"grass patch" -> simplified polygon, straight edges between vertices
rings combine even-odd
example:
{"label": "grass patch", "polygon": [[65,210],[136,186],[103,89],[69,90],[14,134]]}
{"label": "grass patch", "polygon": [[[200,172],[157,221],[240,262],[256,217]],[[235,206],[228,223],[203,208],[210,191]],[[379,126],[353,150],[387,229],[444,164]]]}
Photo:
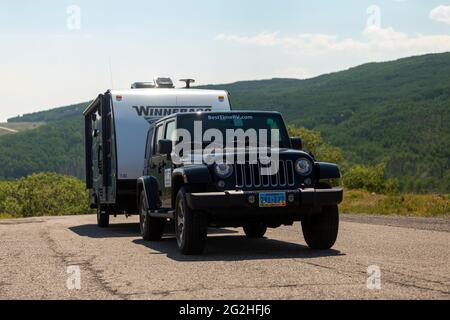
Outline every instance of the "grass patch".
{"label": "grass patch", "polygon": [[362,214],[389,215],[431,217],[450,217],[450,196],[437,194],[424,195],[410,194],[388,195],[383,195],[357,190],[345,190],[344,201],[340,207],[343,213]]}
{"label": "grass patch", "polygon": [[[76,215],[92,213],[88,201],[88,195],[83,182],[75,178],[49,173],[32,175],[15,181],[0,181],[0,219],[40,216]],[[414,216],[429,217],[450,217],[450,195],[431,194],[427,195],[407,194],[384,195],[360,190],[345,190],[344,201],[340,207],[342,213],[360,214]]]}
{"label": "grass patch", "polygon": [[17,217],[12,216],[14,215],[4,213],[0,213],[0,220],[5,219],[12,219]]}

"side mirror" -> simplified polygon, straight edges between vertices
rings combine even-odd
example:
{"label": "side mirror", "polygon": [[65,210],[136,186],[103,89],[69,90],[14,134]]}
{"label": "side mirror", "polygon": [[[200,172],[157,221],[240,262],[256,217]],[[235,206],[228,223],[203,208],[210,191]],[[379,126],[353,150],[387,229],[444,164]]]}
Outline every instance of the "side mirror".
{"label": "side mirror", "polygon": [[165,155],[170,156],[170,155],[172,152],[173,145],[172,140],[159,140],[158,143],[157,153],[163,155]]}
{"label": "side mirror", "polygon": [[291,145],[293,149],[298,150],[303,150],[303,146],[302,139],[298,137],[294,137],[290,139],[291,141]]}

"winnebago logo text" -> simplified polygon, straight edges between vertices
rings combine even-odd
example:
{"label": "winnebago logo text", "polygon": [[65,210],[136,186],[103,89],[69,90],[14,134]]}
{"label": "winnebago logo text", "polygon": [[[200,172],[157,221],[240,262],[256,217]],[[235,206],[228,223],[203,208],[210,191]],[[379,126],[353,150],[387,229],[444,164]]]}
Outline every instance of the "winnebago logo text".
{"label": "winnebago logo text", "polygon": [[154,106],[156,107],[150,106],[133,106],[132,108],[136,110],[138,116],[153,117],[161,117],[168,116],[175,113],[198,112],[208,112],[212,111],[212,107],[162,107]]}
{"label": "winnebago logo text", "polygon": [[208,112],[212,111],[212,107],[189,107],[185,106],[181,107],[173,107],[167,106],[169,107],[147,106],[133,106],[132,108],[137,112],[138,116],[145,118],[148,123],[152,124],[157,120],[162,117],[168,116],[172,114],[178,113],[195,112]]}

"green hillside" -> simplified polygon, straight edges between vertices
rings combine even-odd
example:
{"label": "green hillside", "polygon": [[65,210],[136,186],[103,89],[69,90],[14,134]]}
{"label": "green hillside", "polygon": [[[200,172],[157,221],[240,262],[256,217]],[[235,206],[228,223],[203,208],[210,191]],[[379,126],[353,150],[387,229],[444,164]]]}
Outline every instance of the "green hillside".
{"label": "green hillside", "polygon": [[36,128],[44,124],[43,122],[12,122],[8,123],[0,123],[0,136],[9,134],[13,134],[27,130],[35,129]]}
{"label": "green hillside", "polygon": [[84,102],[84,103],[75,104],[46,111],[44,111],[28,114],[9,119],[8,118],[8,123],[27,122],[52,122],[62,120],[67,120],[68,118],[79,117],[85,109],[89,103]]}
{"label": "green hillside", "polygon": [[326,140],[344,150],[346,158],[353,163],[372,164],[384,161],[391,176],[401,177],[402,189],[415,191],[450,190],[450,53],[408,58],[392,62],[367,64],[345,71],[322,76],[308,80],[298,80],[276,79],[261,81],[240,82],[228,85],[206,86],[210,88],[224,88],[232,92],[232,100],[235,108],[263,109],[281,111],[288,122],[314,129],[322,132]]}
{"label": "green hillside", "polygon": [[45,125],[33,130],[29,130],[19,133],[0,137],[0,179],[8,179],[26,176],[33,173],[47,171],[76,176],[82,178],[84,175],[84,135],[83,122],[81,117],[62,120]]}
{"label": "green hillside", "polygon": [[[282,112],[287,122],[322,132],[326,141],[343,149],[345,157],[351,164],[376,164],[385,161],[389,176],[400,178],[402,190],[450,192],[450,100],[450,53],[408,58],[392,62],[367,64],[341,72],[325,75],[310,80],[278,79],[240,82],[223,85],[206,86],[206,88],[219,88],[227,90],[232,94],[233,109],[252,109],[275,110]],[[43,121],[51,123],[35,130],[8,136],[0,137],[0,177],[9,178],[17,177],[37,171],[53,171],[83,177],[83,153],[81,112],[87,104],[71,106],[14,118],[9,121]]]}

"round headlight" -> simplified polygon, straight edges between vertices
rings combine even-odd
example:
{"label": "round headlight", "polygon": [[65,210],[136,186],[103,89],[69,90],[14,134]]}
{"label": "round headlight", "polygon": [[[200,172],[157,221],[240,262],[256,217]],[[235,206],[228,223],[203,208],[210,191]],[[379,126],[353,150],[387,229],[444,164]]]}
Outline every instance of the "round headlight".
{"label": "round headlight", "polygon": [[232,165],[222,164],[216,164],[214,168],[215,174],[220,178],[224,179],[228,178],[232,175],[233,171],[233,167]]}
{"label": "round headlight", "polygon": [[302,158],[296,161],[295,167],[298,174],[305,176],[310,175],[313,169],[313,165],[311,161],[305,158]]}

